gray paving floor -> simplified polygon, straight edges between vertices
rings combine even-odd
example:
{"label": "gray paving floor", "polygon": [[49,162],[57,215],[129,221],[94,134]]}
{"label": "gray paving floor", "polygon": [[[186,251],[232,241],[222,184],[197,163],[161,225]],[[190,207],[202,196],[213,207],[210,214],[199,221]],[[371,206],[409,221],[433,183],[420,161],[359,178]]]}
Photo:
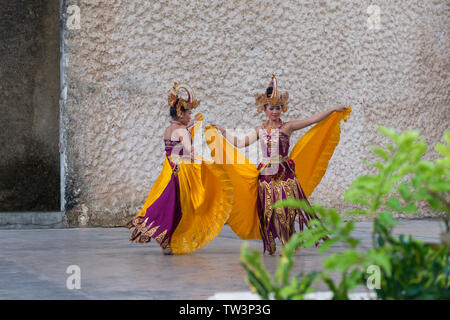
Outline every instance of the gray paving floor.
{"label": "gray paving floor", "polygon": [[[244,241],[237,238],[226,225],[221,234],[207,246],[192,254],[175,256],[163,256],[157,244],[137,244],[128,242],[129,230],[122,228],[50,229],[32,229],[0,230],[0,299],[206,299],[218,292],[241,291],[249,291],[244,279],[245,274],[238,261],[241,247]],[[434,220],[403,220],[395,230],[397,234],[412,234],[426,241],[438,241],[438,235],[443,229],[443,224]],[[320,268],[323,257],[319,255],[316,248],[303,249],[296,256],[295,271],[307,271]],[[71,275],[65,272],[70,265],[80,266],[81,276],[81,289],[68,290],[66,286],[66,280]],[[362,241],[363,246],[370,246],[371,222],[358,222],[355,233]],[[277,257],[265,256],[264,261],[269,270],[275,271]],[[256,240],[252,240],[249,247],[262,251],[262,243]],[[329,252],[335,252],[345,249],[337,244]]]}

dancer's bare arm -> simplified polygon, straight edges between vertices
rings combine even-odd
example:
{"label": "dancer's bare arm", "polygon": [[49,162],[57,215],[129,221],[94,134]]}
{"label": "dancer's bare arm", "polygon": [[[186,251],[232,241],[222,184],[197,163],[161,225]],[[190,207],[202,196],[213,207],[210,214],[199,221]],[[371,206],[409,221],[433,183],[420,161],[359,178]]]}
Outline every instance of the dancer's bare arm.
{"label": "dancer's bare arm", "polygon": [[259,137],[258,131],[258,127],[254,129],[247,135],[242,139],[239,139],[226,131],[225,129],[218,125],[212,124],[212,126],[216,128],[224,137],[236,147],[240,148],[249,146],[250,145],[257,141]]}
{"label": "dancer's bare arm", "polygon": [[323,120],[333,113],[334,112],[340,112],[344,111],[347,107],[343,106],[337,106],[326,111],[319,113],[316,114],[310,117],[300,120],[295,120],[287,122],[285,126],[287,130],[291,133],[294,131],[302,129],[311,125],[319,122]]}

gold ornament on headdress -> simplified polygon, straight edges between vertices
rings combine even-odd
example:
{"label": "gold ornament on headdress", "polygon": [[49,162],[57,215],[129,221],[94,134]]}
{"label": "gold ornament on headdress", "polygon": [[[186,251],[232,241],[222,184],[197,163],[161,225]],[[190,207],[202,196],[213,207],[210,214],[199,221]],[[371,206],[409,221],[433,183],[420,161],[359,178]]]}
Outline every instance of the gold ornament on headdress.
{"label": "gold ornament on headdress", "polygon": [[[178,118],[182,117],[181,107],[184,107],[185,110],[195,109],[200,104],[200,100],[195,100],[194,93],[193,89],[189,85],[185,84],[180,84],[175,82],[173,88],[169,93],[168,100],[169,107],[176,107]],[[186,100],[181,97],[181,90],[187,91],[188,99]]]}
{"label": "gold ornament on headdress", "polygon": [[276,106],[281,106],[283,112],[286,112],[289,100],[289,96],[288,92],[286,92],[279,94],[278,89],[276,76],[273,73],[271,81],[267,89],[271,88],[272,88],[272,91],[269,95],[268,90],[263,94],[255,94],[255,101],[257,108],[258,113],[263,113],[265,105]]}

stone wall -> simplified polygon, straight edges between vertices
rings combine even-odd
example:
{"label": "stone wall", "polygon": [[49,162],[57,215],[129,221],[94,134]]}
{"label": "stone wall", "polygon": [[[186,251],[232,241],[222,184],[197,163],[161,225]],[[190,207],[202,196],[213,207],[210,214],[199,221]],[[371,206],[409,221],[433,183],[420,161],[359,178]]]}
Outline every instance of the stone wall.
{"label": "stone wall", "polygon": [[[63,22],[67,23],[74,11],[67,12],[68,6],[77,5],[80,14],[79,28],[65,28],[63,36],[63,68],[62,115],[64,163],[64,206],[67,211],[68,225],[112,226],[123,225],[143,204],[153,183],[159,174],[163,161],[163,131],[168,122],[167,94],[174,81],[191,83],[202,102],[198,110],[205,114],[205,123],[216,122],[228,128],[253,128],[265,119],[255,111],[253,94],[264,91],[272,73],[277,73],[280,91],[290,91],[291,105],[283,120],[299,119],[341,104],[352,106],[353,112],[348,122],[342,125],[341,141],[329,165],[328,172],[309,199],[341,209],[343,192],[356,176],[368,172],[361,160],[365,157],[372,158],[368,153],[370,146],[387,140],[377,132],[377,125],[389,126],[398,130],[419,129],[429,144],[441,141],[444,132],[449,126],[449,103],[448,86],[449,64],[449,5],[447,1],[276,1],[117,1],[67,0],[62,5]],[[293,134],[292,142],[296,141],[306,130]],[[431,149],[426,158],[433,159],[437,154]]]}
{"label": "stone wall", "polygon": [[39,1],[35,0],[0,1],[0,156],[0,211],[37,211],[60,210],[60,161],[58,144],[59,140],[59,95],[60,89],[59,72],[60,50],[59,13],[60,9],[58,0]]}

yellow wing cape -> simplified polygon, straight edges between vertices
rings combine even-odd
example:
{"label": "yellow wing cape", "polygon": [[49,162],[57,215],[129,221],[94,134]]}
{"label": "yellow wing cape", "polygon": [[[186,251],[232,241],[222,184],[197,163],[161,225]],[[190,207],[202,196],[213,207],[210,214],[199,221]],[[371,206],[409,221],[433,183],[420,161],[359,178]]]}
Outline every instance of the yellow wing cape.
{"label": "yellow wing cape", "polygon": [[335,112],[325,119],[318,123],[303,135],[295,145],[289,154],[289,158],[295,162],[295,172],[298,179],[306,196],[308,198],[322,179],[326,171],[329,162],[340,139],[340,123],[342,119],[346,122],[352,110],[350,107],[342,112]]}
{"label": "yellow wing cape", "polygon": [[[219,235],[224,225],[228,219],[232,208],[233,196],[232,183],[222,166],[207,161],[201,158],[197,158],[201,163],[193,163],[183,162],[179,163],[179,169],[178,173],[180,190],[180,198],[182,217],[171,238],[170,246],[174,254],[180,254],[192,252],[199,249]],[[138,212],[137,216],[144,216],[148,207],[152,205],[156,199],[160,196],[170,181],[172,173],[172,169],[166,156],[164,164],[160,174],[153,186],[141,210]],[[191,129],[191,135],[193,136],[200,126],[203,118],[202,116]]]}
{"label": "yellow wing cape", "polygon": [[[207,126],[204,131],[207,144],[210,149],[214,163],[219,164],[223,167],[231,180],[234,192],[234,200],[228,223],[233,231],[242,239],[261,239],[259,228],[259,220],[257,212],[257,184],[260,171],[241,153],[230,143],[212,126]],[[335,112],[314,126],[302,136],[293,148],[289,156],[295,163],[297,177],[301,183],[306,196],[309,197],[324,175],[330,160],[339,141],[340,135],[340,120],[346,121],[352,109],[348,108],[345,112]]]}
{"label": "yellow wing cape", "polygon": [[221,165],[231,180],[234,193],[234,198],[232,209],[229,218],[227,222],[234,232],[242,239],[261,239],[259,228],[259,221],[257,213],[257,187],[259,172],[254,165],[231,144],[212,126],[205,127],[205,136],[206,142],[211,151],[211,156],[213,160],[217,165]]}

